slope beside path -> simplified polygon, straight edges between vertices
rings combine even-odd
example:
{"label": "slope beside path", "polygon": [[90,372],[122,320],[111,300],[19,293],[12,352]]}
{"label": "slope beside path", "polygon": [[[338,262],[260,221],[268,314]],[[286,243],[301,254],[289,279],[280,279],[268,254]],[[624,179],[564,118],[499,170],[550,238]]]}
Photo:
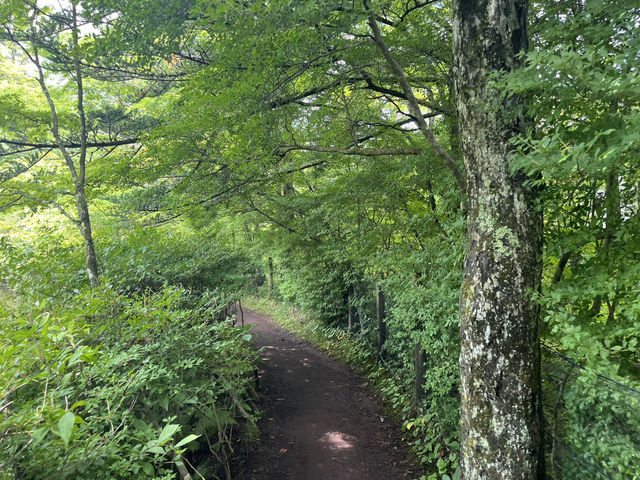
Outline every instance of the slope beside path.
{"label": "slope beside path", "polygon": [[266,316],[250,311],[245,313],[245,323],[255,325],[253,330],[256,348],[262,348],[263,363],[260,372],[260,405],[264,412],[264,418],[261,423],[261,437],[259,445],[251,452],[243,469],[235,478],[241,480],[389,480],[409,478],[406,446],[400,442],[396,426],[385,420],[380,411],[379,402],[367,391],[363,382],[346,367],[323,354],[306,342],[301,341],[275,324]]}

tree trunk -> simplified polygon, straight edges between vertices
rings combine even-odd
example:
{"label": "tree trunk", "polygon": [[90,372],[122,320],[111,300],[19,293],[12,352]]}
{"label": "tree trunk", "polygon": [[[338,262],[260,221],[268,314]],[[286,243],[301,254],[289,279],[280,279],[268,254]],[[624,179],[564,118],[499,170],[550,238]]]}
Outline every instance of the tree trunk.
{"label": "tree trunk", "polygon": [[537,192],[527,185],[527,179],[522,173],[511,173],[508,164],[511,138],[518,133],[520,121],[509,110],[517,106],[517,99],[506,98],[490,86],[491,74],[519,67],[518,53],[527,47],[527,2],[520,0],[458,0],[453,2],[454,20],[454,60],[456,99],[467,180],[468,212],[467,246],[461,295],[461,453],[462,477],[467,480],[508,479],[526,480],[544,477],[541,423],[539,326],[539,309],[530,293],[539,291],[541,272],[542,215],[537,203]]}
{"label": "tree trunk", "polygon": [[[80,59],[78,55],[79,35],[79,27],[77,11],[77,4],[72,2],[71,6],[72,18],[71,38],[74,49],[73,60],[77,90],[77,109],[79,121],[80,145],[78,162],[77,167],[61,136],[58,115],[55,103],[46,84],[45,75],[39,52],[38,44],[34,35],[30,40],[33,54],[28,56],[37,70],[37,80],[48,103],[51,116],[50,128],[57,145],[71,175],[75,189],[75,201],[79,219],[75,219],[58,204],[58,209],[66,216],[71,219],[81,232],[85,249],[85,264],[89,282],[92,288],[99,286],[98,264],[92,234],[90,218],[85,190],[86,178],[87,132],[86,117],[84,107],[84,97],[83,76]],[[35,32],[35,23],[39,13],[34,3],[31,18],[32,28]]]}
{"label": "tree trunk", "polygon": [[93,289],[99,285],[98,265],[92,233],[91,223],[85,191],[83,184],[77,184],[75,196],[77,212],[78,212],[78,225],[82,235],[83,239],[86,260],[85,265],[90,285]]}
{"label": "tree trunk", "polygon": [[272,257],[268,257],[268,299],[270,300],[272,297],[274,285],[273,263],[273,259]]}
{"label": "tree trunk", "polygon": [[559,283],[562,278],[563,273],[569,260],[571,256],[571,251],[569,250],[562,253],[559,259],[551,281],[552,286]]}
{"label": "tree trunk", "polygon": [[[78,214],[78,219],[82,233],[85,250],[87,274],[91,288],[99,287],[98,265],[96,256],[88,207],[85,190],[86,178],[87,140],[87,127],[84,103],[83,73],[77,51],[73,55],[77,90],[77,107],[80,124],[80,149],[78,163],[78,168],[74,177],[76,203]],[[77,4],[72,2],[72,12],[73,24],[72,37],[74,48],[77,50],[79,43],[79,30]],[[68,163],[74,162],[69,158]]]}
{"label": "tree trunk", "polygon": [[[616,242],[616,235],[621,225],[622,219],[620,192],[620,182],[616,168],[608,172],[606,183],[606,217],[604,247],[607,258],[611,254],[610,249]],[[610,328],[614,325],[617,300],[614,295],[614,299],[605,298],[608,310],[606,326]],[[593,311],[595,317],[599,312],[603,299],[602,295],[598,295],[594,303]],[[599,304],[596,311],[595,302]]]}
{"label": "tree trunk", "polygon": [[385,313],[385,299],[384,294],[382,290],[378,284],[376,287],[376,308],[377,330],[377,341],[378,353],[382,356],[383,348],[384,344],[386,340],[386,334]]}

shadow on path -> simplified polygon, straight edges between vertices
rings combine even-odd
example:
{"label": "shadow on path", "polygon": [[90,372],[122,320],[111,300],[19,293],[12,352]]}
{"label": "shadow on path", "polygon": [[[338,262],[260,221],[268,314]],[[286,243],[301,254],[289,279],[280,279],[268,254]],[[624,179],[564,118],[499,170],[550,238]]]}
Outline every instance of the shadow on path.
{"label": "shadow on path", "polygon": [[253,330],[256,348],[261,348],[264,362],[260,371],[260,405],[265,414],[261,424],[261,440],[255,451],[251,452],[243,471],[234,478],[241,480],[274,480],[278,479],[313,480],[391,480],[408,478],[407,448],[399,440],[396,427],[390,423],[381,421],[378,401],[367,392],[361,380],[346,367],[329,358],[307,343],[300,340],[273,323],[268,317],[246,310],[245,323],[255,325]]}

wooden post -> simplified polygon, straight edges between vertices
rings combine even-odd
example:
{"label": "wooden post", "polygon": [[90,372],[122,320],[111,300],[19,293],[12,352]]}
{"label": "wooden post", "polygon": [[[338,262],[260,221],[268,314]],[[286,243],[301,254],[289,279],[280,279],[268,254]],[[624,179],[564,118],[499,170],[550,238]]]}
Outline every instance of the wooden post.
{"label": "wooden post", "polygon": [[241,326],[244,327],[244,313],[242,308],[241,301],[242,300],[238,299],[238,308],[240,312],[241,316]]}
{"label": "wooden post", "polygon": [[348,296],[348,331],[351,332],[354,326],[356,319],[357,314],[355,305],[353,305],[354,300],[355,296],[353,287],[350,286]]}
{"label": "wooden post", "polygon": [[272,297],[274,284],[273,265],[273,259],[272,257],[268,257],[268,289],[269,287],[268,294],[269,301]]}
{"label": "wooden post", "polygon": [[377,339],[378,353],[382,355],[384,343],[385,343],[387,334],[386,330],[385,317],[385,299],[384,294],[379,284],[376,287],[376,310],[377,328],[378,334]]}

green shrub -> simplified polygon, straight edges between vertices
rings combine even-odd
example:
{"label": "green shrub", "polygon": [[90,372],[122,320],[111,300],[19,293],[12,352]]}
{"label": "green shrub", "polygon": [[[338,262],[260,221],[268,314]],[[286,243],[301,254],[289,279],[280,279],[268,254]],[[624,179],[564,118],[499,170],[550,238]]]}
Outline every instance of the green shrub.
{"label": "green shrub", "polygon": [[248,257],[218,243],[214,237],[205,231],[196,232],[184,226],[173,225],[169,228],[139,228],[135,229],[111,227],[100,229],[97,241],[100,263],[103,273],[119,285],[125,286],[129,291],[142,292],[147,288],[160,289],[164,284],[181,285],[199,293],[216,291],[220,297],[235,297],[244,288],[255,269]]}
{"label": "green shrub", "polygon": [[[180,288],[165,288],[156,293],[129,297],[107,287],[79,295],[63,309],[48,309],[45,305],[24,310],[3,307],[5,319],[0,326],[1,363],[0,434],[0,474],[27,479],[66,478],[118,479],[143,478],[177,478],[179,467],[193,472],[195,468],[212,476],[229,476],[229,458],[238,438],[254,436],[257,413],[252,404],[251,376],[256,359],[247,330],[215,322],[215,312]],[[207,455],[215,460],[208,463],[199,461]]]}
{"label": "green shrub", "polygon": [[348,268],[343,264],[320,258],[310,258],[304,255],[304,252],[290,251],[282,260],[279,266],[279,275],[277,287],[280,298],[299,307],[329,325],[343,323],[347,313],[347,287],[343,277]]}

